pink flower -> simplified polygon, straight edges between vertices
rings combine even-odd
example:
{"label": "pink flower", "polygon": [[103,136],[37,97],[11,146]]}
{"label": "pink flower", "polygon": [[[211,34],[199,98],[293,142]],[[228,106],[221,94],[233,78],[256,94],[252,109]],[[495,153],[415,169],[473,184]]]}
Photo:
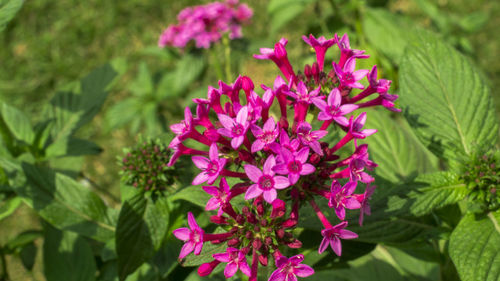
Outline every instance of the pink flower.
{"label": "pink flower", "polygon": [[368,71],[364,69],[355,71],[355,58],[349,58],[346,62],[342,70],[341,66],[333,61],[333,66],[342,87],[364,89],[364,87],[361,83],[357,82],[367,75]]}
{"label": "pink flower", "polygon": [[361,205],[359,221],[359,224],[361,227],[364,219],[364,214],[371,215],[371,210],[370,206],[368,202],[374,192],[376,188],[376,186],[371,186],[373,185],[368,184],[364,193],[359,195],[357,195],[358,201],[359,201]]}
{"label": "pink flower", "polygon": [[251,130],[256,138],[254,142],[251,147],[251,152],[254,153],[259,151],[265,148],[270,148],[270,145],[273,144],[278,136],[279,132],[273,117],[270,117],[264,124],[262,129],[256,125],[251,125]]}
{"label": "pink flower", "polygon": [[224,158],[219,160],[218,149],[216,143],[212,143],[210,147],[209,154],[209,160],[205,157],[199,156],[193,156],[192,159],[193,163],[200,169],[203,171],[195,177],[192,183],[193,185],[197,185],[202,183],[206,181],[209,184],[213,184],[222,171],[227,161],[228,160]]}
{"label": "pink flower", "polygon": [[319,99],[313,100],[314,103],[321,111],[318,116],[318,120],[333,120],[344,127],[349,125],[348,119],[343,115],[350,113],[358,108],[358,106],[353,104],[349,104],[341,105],[342,99],[340,92],[336,87],[330,93],[328,97],[327,102]]}
{"label": "pink flower", "polygon": [[373,66],[367,77],[371,87],[378,93],[386,93],[389,89],[392,81],[390,80],[383,79],[377,80],[377,76],[378,72],[377,69],[377,65]]}
{"label": "pink flower", "polygon": [[344,229],[348,223],[346,220],[332,227],[321,231],[323,238],[318,251],[320,254],[324,252],[329,244],[334,252],[339,256],[341,256],[342,249],[341,248],[341,243],[340,239],[354,239],[359,236],[355,233]]}
{"label": "pink flower", "polygon": [[344,34],[340,40],[338,38],[337,34],[335,34],[335,39],[341,52],[341,56],[339,60],[339,65],[342,67],[346,61],[350,58],[358,58],[362,59],[370,57],[369,56],[364,54],[366,52],[363,50],[359,50],[351,49],[349,39],[347,34]]}
{"label": "pink flower", "polygon": [[188,222],[189,228],[180,228],[173,231],[175,237],[180,240],[185,241],[185,243],[180,252],[179,259],[181,259],[185,257],[194,250],[194,255],[200,255],[203,245],[203,239],[204,231],[198,226],[192,213],[188,211]]}
{"label": "pink flower", "polygon": [[357,182],[350,181],[342,187],[338,181],[333,181],[331,187],[329,202],[328,204],[330,208],[334,207],[336,214],[340,220],[345,220],[345,208],[350,209],[359,209],[361,206],[360,202],[357,201],[356,197],[351,194],[356,190]]}
{"label": "pink flower", "polygon": [[220,217],[223,213],[222,207],[230,201],[231,195],[230,188],[225,178],[220,179],[219,189],[214,186],[204,186],[202,187],[204,191],[213,196],[207,203],[205,209],[208,210],[214,210],[218,208],[218,213],[216,214]]}
{"label": "pink flower", "polygon": [[232,138],[231,143],[232,148],[237,149],[243,142],[247,131],[249,126],[248,117],[248,107],[244,105],[239,111],[235,119],[223,114],[218,114],[218,117],[221,123],[224,127],[217,130],[218,133],[222,135],[227,137]]}
{"label": "pink flower", "polygon": [[191,111],[189,107],[186,107],[184,113],[185,111],[185,119],[183,120],[179,123],[171,125],[170,128],[175,135],[176,133],[176,136],[171,142],[169,146],[170,149],[183,141],[188,138],[190,133],[191,133],[194,128],[193,123],[193,117]]}
{"label": "pink flower", "polygon": [[319,143],[318,140],[325,136],[328,132],[329,131],[324,130],[312,131],[312,128],[310,124],[306,122],[303,122],[298,125],[297,130],[297,135],[302,144],[309,146],[316,153],[323,156],[323,152]]}
{"label": "pink flower", "polygon": [[320,91],[320,87],[319,87],[315,89],[310,92],[308,92],[306,85],[301,81],[299,81],[297,85],[297,91],[295,92],[287,92],[287,95],[290,96],[296,100],[296,102],[301,102],[306,104],[310,104],[314,102],[312,101],[319,100],[320,100],[324,97],[318,97],[318,95]]}
{"label": "pink flower", "polygon": [[301,264],[305,257],[301,254],[288,258],[284,256],[277,258],[275,263],[277,268],[271,275],[267,281],[296,281],[297,277],[307,277],[314,274],[314,270],[310,266],[303,264]]}
{"label": "pink flower", "polygon": [[218,261],[228,263],[225,268],[224,272],[225,278],[230,278],[240,269],[243,274],[250,276],[251,272],[250,268],[246,260],[245,253],[236,248],[228,247],[225,253],[213,254],[213,258]]}
{"label": "pink flower", "polygon": [[310,164],[306,163],[309,153],[309,147],[305,147],[298,151],[295,155],[286,148],[282,148],[281,155],[283,159],[283,164],[276,165],[273,170],[279,174],[287,175],[291,185],[295,184],[297,182],[301,175],[307,175],[312,173],[316,170],[315,167]]}
{"label": "pink flower", "polygon": [[290,141],[290,139],[287,132],[283,129],[281,130],[280,139],[280,144],[282,148],[285,148],[292,152],[296,152],[299,147],[300,143],[298,139],[294,139]]}
{"label": "pink flower", "polygon": [[370,183],[374,181],[375,179],[364,171],[365,167],[369,168],[367,169],[372,169],[372,168],[377,166],[375,163],[369,160],[368,161],[367,154],[366,153],[366,157],[356,157],[351,160],[349,164],[350,174],[350,180],[353,181],[358,181],[358,180],[364,183]]}
{"label": "pink flower", "polygon": [[268,59],[273,61],[279,68],[282,72],[285,77],[288,81],[295,80],[295,74],[287,56],[287,52],[285,47],[288,42],[288,40],[282,37],[279,42],[275,44],[274,49],[268,48],[260,48],[260,54],[254,56],[254,58],[259,59]]}
{"label": "pink flower", "polygon": [[351,133],[352,134],[354,138],[363,139],[377,132],[377,130],[375,129],[366,129],[362,130],[363,127],[366,121],[366,112],[362,112],[357,118],[353,120],[353,116],[352,115],[349,121],[349,133]]}
{"label": "pink flower", "polygon": [[263,193],[264,200],[269,203],[272,203],[277,197],[277,193],[276,189],[283,189],[289,186],[290,184],[289,180],[285,177],[281,176],[275,176],[273,169],[276,164],[274,155],[270,155],[266,160],[263,167],[263,171],[253,165],[248,164],[243,167],[247,175],[255,184],[252,184],[248,189],[245,195],[245,201],[259,196]]}
{"label": "pink flower", "polygon": [[310,33],[309,37],[303,36],[302,37],[305,42],[309,45],[314,48],[316,53],[317,61],[320,71],[324,70],[323,69],[324,63],[324,58],[325,54],[328,49],[329,48],[337,42],[335,38],[329,39],[328,40],[323,36],[316,38],[311,34]]}

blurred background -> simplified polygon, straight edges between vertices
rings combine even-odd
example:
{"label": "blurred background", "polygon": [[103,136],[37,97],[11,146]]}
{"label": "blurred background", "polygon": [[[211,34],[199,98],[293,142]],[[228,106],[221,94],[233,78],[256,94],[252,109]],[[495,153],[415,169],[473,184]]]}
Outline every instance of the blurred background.
{"label": "blurred background", "polygon": [[[117,159],[122,153],[122,149],[135,143],[138,135],[155,136],[167,131],[168,126],[183,118],[183,107],[187,106],[193,97],[204,97],[208,85],[216,85],[219,77],[211,67],[211,60],[224,60],[221,44],[216,44],[211,52],[204,50],[192,50],[188,56],[177,50],[162,50],[157,47],[158,37],[169,24],[175,23],[177,14],[183,7],[211,2],[187,0],[179,1],[139,0],[106,1],[98,0],[56,0],[25,1],[15,17],[0,34],[0,99],[21,109],[35,121],[43,114],[41,104],[48,102],[57,92],[72,89],[77,81],[98,66],[111,62],[121,65],[124,72],[119,82],[115,84],[101,111],[91,123],[78,132],[81,137],[96,142],[103,150],[100,155],[76,158],[72,164],[88,180],[97,183],[94,187],[110,205],[118,204],[120,180]],[[460,0],[359,0],[353,1],[331,0],[283,0],[275,1],[254,0],[245,2],[255,11],[251,23],[243,28],[243,38],[231,42],[233,73],[251,76],[255,84],[272,84],[277,73],[274,64],[251,58],[262,47],[270,47],[283,36],[289,39],[287,48],[292,64],[296,66],[313,61],[314,54],[300,37],[310,33],[331,38],[335,34],[348,33],[354,48],[366,50],[371,56],[365,66],[378,64],[383,77],[393,80],[392,92],[397,93],[398,64],[408,37],[415,26],[435,32],[470,59],[482,72],[491,87],[498,113],[500,110],[500,70],[498,25],[500,27],[500,2],[483,0],[470,1]],[[0,222],[0,245],[37,222],[29,208],[19,208],[14,215]],[[40,263],[36,263],[33,272],[26,271],[20,261],[10,260],[9,271],[13,280],[44,280]],[[0,0],[0,10],[7,1]],[[175,82],[181,76],[183,81]]]}

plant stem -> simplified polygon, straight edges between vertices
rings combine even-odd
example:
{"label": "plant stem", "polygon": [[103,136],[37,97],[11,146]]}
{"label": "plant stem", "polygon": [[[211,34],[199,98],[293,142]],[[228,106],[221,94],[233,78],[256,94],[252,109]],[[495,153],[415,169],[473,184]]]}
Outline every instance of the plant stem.
{"label": "plant stem", "polygon": [[216,76],[217,80],[222,80],[224,77],[221,65],[219,59],[218,61],[217,53],[215,49],[215,47],[213,47],[213,48],[209,50],[209,52],[212,58],[213,62],[214,69],[217,77]]}
{"label": "plant stem", "polygon": [[230,42],[228,36],[224,36],[222,39],[223,45],[224,45],[225,63],[225,69],[226,81],[227,83],[231,83],[232,79],[231,74],[231,51]]}

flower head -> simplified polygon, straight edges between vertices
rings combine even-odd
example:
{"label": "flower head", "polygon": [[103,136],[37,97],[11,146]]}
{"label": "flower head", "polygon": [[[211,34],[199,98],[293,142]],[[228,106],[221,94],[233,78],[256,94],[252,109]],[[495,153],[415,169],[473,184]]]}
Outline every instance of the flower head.
{"label": "flower head", "polygon": [[213,196],[214,197],[210,198],[206,205],[206,210],[213,210],[218,209],[218,216],[222,215],[223,213],[222,207],[230,201],[231,195],[230,188],[225,178],[221,178],[219,188],[212,186],[204,186],[202,187],[204,191]]}
{"label": "flower head", "polygon": [[227,263],[226,268],[225,266],[224,274],[226,278],[231,278],[239,269],[244,275],[250,276],[251,272],[250,268],[246,260],[246,254],[242,251],[236,248],[228,247],[225,253],[213,254],[213,258],[218,261]]}
{"label": "flower head", "polygon": [[291,185],[288,179],[282,176],[275,176],[273,169],[276,163],[274,155],[269,157],[264,164],[263,171],[253,165],[245,165],[244,168],[245,171],[250,180],[254,182],[248,189],[245,195],[245,200],[254,198],[263,194],[264,200],[269,203],[272,203],[277,197],[277,193],[276,189],[283,189]]}
{"label": "flower head", "polygon": [[310,164],[306,163],[309,153],[309,148],[304,146],[301,150],[294,154],[286,148],[282,148],[281,153],[283,163],[275,166],[273,170],[279,174],[287,175],[291,185],[294,185],[298,180],[301,175],[307,175],[312,173],[315,171],[315,167]]}
{"label": "flower head", "polygon": [[340,92],[336,87],[330,93],[328,97],[327,102],[319,99],[313,100],[314,103],[321,111],[318,116],[318,120],[333,120],[344,127],[349,125],[348,119],[343,115],[350,113],[358,108],[358,106],[353,104],[349,104],[341,105],[342,99]]}
{"label": "flower head", "polygon": [[251,152],[254,153],[261,150],[265,148],[270,148],[270,145],[273,144],[278,136],[279,132],[273,117],[270,117],[264,125],[262,129],[256,125],[251,125],[251,130],[256,139],[251,147]]}
{"label": "flower head", "polygon": [[298,125],[297,130],[297,135],[302,144],[309,146],[314,152],[320,155],[323,155],[320,144],[319,145],[318,139],[320,139],[325,136],[328,132],[329,131],[324,130],[312,131],[312,128],[310,124],[306,122],[303,122]]}
{"label": "flower head", "polygon": [[224,127],[217,130],[218,133],[224,136],[231,138],[231,144],[232,148],[236,149],[243,143],[245,135],[247,131],[249,126],[248,117],[248,107],[244,105],[239,111],[235,119],[232,118],[224,114],[218,114],[219,119]]}
{"label": "flower head", "polygon": [[366,121],[366,112],[362,112],[355,120],[352,115],[349,121],[349,131],[354,137],[355,138],[363,139],[377,132],[377,130],[375,129],[366,129],[362,130],[363,127]]}
{"label": "flower head", "polygon": [[345,88],[354,88],[363,89],[364,87],[359,81],[368,74],[368,70],[363,69],[355,71],[355,58],[348,59],[343,68],[339,65],[333,62],[334,69],[340,82],[340,85]]}
{"label": "flower head", "polygon": [[321,232],[323,239],[319,247],[319,254],[323,253],[329,245],[335,253],[339,256],[341,256],[342,251],[340,239],[354,239],[358,237],[358,235],[351,231],[344,229],[348,223],[347,221],[344,221],[339,224],[327,229],[322,230]]}
{"label": "flower head", "polygon": [[320,38],[316,38],[311,34],[310,33],[309,37],[303,36],[302,37],[303,40],[315,50],[317,59],[317,62],[319,66],[320,71],[321,71],[323,70],[325,54],[328,49],[336,43],[336,39],[335,38],[329,39],[328,40],[323,36],[318,37]]}
{"label": "flower head", "polygon": [[196,167],[197,167],[203,171],[195,177],[192,183],[193,185],[197,185],[206,182],[209,184],[213,184],[222,171],[228,159],[221,159],[219,158],[217,145],[214,143],[210,146],[209,155],[209,160],[205,157],[199,156],[193,156],[192,160]]}
{"label": "flower head", "polygon": [[297,277],[307,277],[314,274],[314,270],[310,266],[303,264],[301,264],[305,257],[301,254],[288,258],[284,256],[280,256],[280,257],[276,259],[276,266],[277,268],[270,276],[268,281],[293,281],[297,280]]}
{"label": "flower head", "polygon": [[333,181],[331,187],[329,202],[328,204],[330,208],[334,207],[336,214],[340,220],[345,220],[345,209],[359,209],[361,206],[356,197],[352,195],[356,189],[357,183],[351,181],[347,183],[342,187],[338,181]]}
{"label": "flower head", "polygon": [[189,228],[180,228],[173,231],[174,236],[178,239],[184,241],[185,243],[180,252],[179,259],[182,259],[194,250],[194,255],[200,255],[203,245],[203,238],[204,232],[198,225],[192,213],[188,211],[188,222]]}

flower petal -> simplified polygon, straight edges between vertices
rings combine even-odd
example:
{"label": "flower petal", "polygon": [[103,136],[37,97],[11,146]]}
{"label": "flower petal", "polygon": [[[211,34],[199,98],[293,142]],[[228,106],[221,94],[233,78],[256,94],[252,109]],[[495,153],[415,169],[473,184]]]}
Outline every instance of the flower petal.
{"label": "flower petal", "polygon": [[247,164],[248,165],[244,165],[244,168],[245,172],[250,179],[251,180],[255,183],[258,183],[260,179],[263,175],[262,171],[260,169],[253,165]]}
{"label": "flower petal", "polygon": [[353,239],[358,238],[358,235],[355,233],[351,231],[345,229],[341,229],[340,231],[339,229],[339,237],[343,239]]}
{"label": "flower petal", "polygon": [[263,193],[264,200],[269,203],[271,204],[277,197],[277,194],[276,189],[268,189],[270,190],[265,190]]}
{"label": "flower petal", "polygon": [[219,158],[217,144],[215,142],[210,145],[209,153],[209,157],[211,161],[218,161]]}
{"label": "flower petal", "polygon": [[295,267],[295,272],[296,276],[301,277],[306,277],[310,276],[314,274],[314,270],[309,266],[304,264],[299,264],[299,265]]}
{"label": "flower petal", "polygon": [[198,156],[194,156],[193,155],[192,160],[196,167],[197,167],[202,170],[205,170],[207,168],[210,161],[206,157]]}
{"label": "flower petal", "polygon": [[248,106],[245,106],[241,108],[237,115],[236,120],[237,123],[242,124],[246,123],[248,118]]}
{"label": "flower petal", "polygon": [[331,240],[330,241],[330,245],[335,253],[339,256],[341,256],[342,249],[341,246],[341,242],[339,238],[335,237]]}
{"label": "flower petal", "polygon": [[231,260],[231,259],[230,255],[226,252],[227,253],[217,253],[212,255],[213,258],[218,261],[223,262],[230,262]]}
{"label": "flower petal", "polygon": [[185,241],[189,240],[191,231],[187,228],[180,228],[175,230],[174,229],[173,233],[176,238],[180,240]]}
{"label": "flower petal", "polygon": [[296,156],[296,160],[300,161],[300,163],[304,164],[307,160],[309,153],[309,149],[308,147],[304,147],[298,151]]}
{"label": "flower petal", "polygon": [[289,186],[290,184],[289,180],[285,177],[281,176],[274,176],[274,178],[273,178],[275,183],[274,188],[279,189],[283,189]]}
{"label": "flower petal", "polygon": [[182,259],[192,252],[194,248],[194,243],[188,242],[186,243],[185,243],[181,249],[179,256],[179,259]]}
{"label": "flower petal", "polygon": [[245,200],[247,200],[255,198],[262,194],[263,190],[259,188],[258,184],[252,184],[248,189],[245,194]]}
{"label": "flower petal", "polygon": [[266,131],[272,131],[276,128],[276,124],[274,118],[271,116],[265,123],[263,127],[263,130]]}
{"label": "flower petal", "polygon": [[312,173],[315,172],[315,167],[312,165],[308,163],[307,163],[302,166],[302,171],[301,169],[300,175],[307,175]]}
{"label": "flower petal", "polygon": [[271,155],[266,160],[263,166],[263,174],[265,175],[269,175],[273,176],[274,174],[274,173],[272,169],[276,164],[275,156]]}
{"label": "flower petal", "polygon": [[230,117],[224,114],[217,114],[218,118],[222,125],[227,129],[231,130],[234,126],[236,124],[234,120]]}
{"label": "flower petal", "polygon": [[329,244],[329,241],[327,237],[325,235],[324,237],[320,244],[318,251],[319,254],[323,253],[327,248]]}
{"label": "flower petal", "polygon": [[207,181],[209,178],[208,174],[206,172],[202,172],[199,174],[193,179],[192,184],[193,185],[198,185],[203,183]]}
{"label": "flower petal", "polygon": [[259,151],[263,149],[265,145],[266,144],[259,139],[258,139],[254,141],[251,147],[251,152],[254,153]]}

